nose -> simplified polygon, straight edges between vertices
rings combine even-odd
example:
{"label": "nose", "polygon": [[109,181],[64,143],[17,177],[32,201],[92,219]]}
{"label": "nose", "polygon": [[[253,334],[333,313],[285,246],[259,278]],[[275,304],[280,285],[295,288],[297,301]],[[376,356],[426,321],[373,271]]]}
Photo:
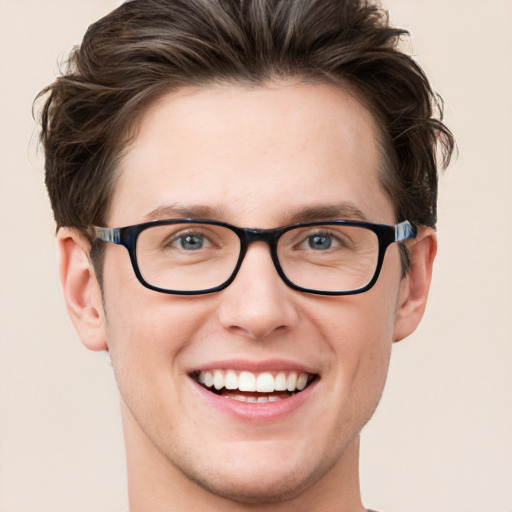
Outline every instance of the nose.
{"label": "nose", "polygon": [[225,329],[252,339],[264,339],[277,332],[282,332],[291,328],[297,321],[299,317],[293,298],[297,292],[291,289],[282,281],[277,272],[272,261],[268,245],[262,242],[254,242],[248,249],[241,267],[234,281],[222,293],[222,303],[219,309],[219,319]]}

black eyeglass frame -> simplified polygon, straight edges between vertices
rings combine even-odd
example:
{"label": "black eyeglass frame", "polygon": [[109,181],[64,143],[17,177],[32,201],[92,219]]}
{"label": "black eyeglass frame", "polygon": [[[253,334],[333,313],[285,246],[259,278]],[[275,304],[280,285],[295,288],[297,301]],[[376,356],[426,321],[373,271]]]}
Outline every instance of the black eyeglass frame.
{"label": "black eyeglass frame", "polygon": [[[242,228],[220,221],[189,218],[174,219],[159,220],[118,228],[112,228],[92,226],[94,233],[93,238],[123,246],[128,250],[132,266],[136,276],[140,283],[147,288],[162,293],[177,295],[200,295],[217,292],[223,290],[233,282],[242,264],[249,245],[255,242],[266,242],[269,246],[272,260],[279,276],[290,288],[307,293],[320,295],[335,296],[352,295],[362,293],[372,288],[378,279],[382,266],[386,250],[393,242],[402,242],[410,238],[416,238],[418,229],[407,220],[395,225],[378,224],[363,221],[341,220],[318,221],[303,223],[298,223],[271,229],[262,229]],[[145,281],[139,269],[136,253],[136,246],[138,237],[141,232],[151,227],[173,224],[198,224],[215,225],[229,229],[237,235],[240,241],[240,251],[238,260],[229,278],[216,287],[200,290],[171,290],[155,286]],[[277,253],[277,244],[280,237],[287,232],[294,229],[304,227],[313,227],[320,225],[339,225],[359,227],[367,229],[375,233],[378,239],[379,253],[373,277],[367,284],[358,289],[345,291],[324,291],[306,288],[297,285],[288,279],[281,267]]]}

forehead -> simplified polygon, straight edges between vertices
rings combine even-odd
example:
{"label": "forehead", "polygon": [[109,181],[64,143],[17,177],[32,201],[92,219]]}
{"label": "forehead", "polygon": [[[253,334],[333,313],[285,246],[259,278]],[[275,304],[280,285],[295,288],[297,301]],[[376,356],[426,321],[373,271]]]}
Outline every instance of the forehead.
{"label": "forehead", "polygon": [[341,211],[358,211],[368,220],[379,222],[393,222],[392,207],[378,180],[379,170],[378,130],[372,115],[347,92],[331,85],[295,83],[271,83],[264,86],[250,87],[232,85],[185,89],[164,96],[142,116],[137,134],[120,162],[109,222],[113,225],[125,225],[151,220],[157,212],[165,212],[160,216],[174,216],[171,212],[197,212],[241,225],[267,227],[285,224],[300,211],[340,206]]}

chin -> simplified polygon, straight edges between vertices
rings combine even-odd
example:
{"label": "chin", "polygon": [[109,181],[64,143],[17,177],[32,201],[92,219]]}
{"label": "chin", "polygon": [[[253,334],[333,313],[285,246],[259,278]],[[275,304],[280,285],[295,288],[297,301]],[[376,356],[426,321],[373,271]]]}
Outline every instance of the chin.
{"label": "chin", "polygon": [[231,501],[248,504],[271,504],[291,500],[297,497],[318,479],[314,472],[304,472],[296,468],[292,471],[288,471],[283,474],[276,475],[274,471],[270,472],[265,470],[240,473],[235,471],[220,472],[217,468],[215,475],[210,474],[203,478],[197,475],[186,475],[198,485],[208,492]]}

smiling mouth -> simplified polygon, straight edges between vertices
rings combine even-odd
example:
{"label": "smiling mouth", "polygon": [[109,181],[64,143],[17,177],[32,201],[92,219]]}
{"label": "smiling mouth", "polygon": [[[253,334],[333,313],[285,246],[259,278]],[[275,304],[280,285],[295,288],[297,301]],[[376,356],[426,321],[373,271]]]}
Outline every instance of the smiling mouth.
{"label": "smiling mouth", "polygon": [[304,390],[320,376],[304,372],[288,371],[266,372],[255,373],[247,371],[216,369],[214,370],[192,372],[191,377],[202,387],[215,394],[234,400],[250,403],[265,403],[282,401]]}

